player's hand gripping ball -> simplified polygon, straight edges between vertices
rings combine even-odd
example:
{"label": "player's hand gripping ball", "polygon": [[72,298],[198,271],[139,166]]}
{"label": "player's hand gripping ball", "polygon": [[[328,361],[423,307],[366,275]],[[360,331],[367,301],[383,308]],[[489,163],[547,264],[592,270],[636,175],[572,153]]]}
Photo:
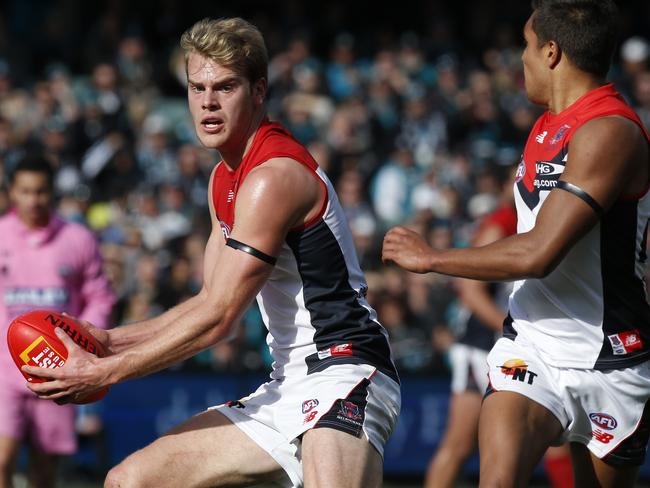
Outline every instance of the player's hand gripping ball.
{"label": "player's hand gripping ball", "polygon": [[[29,382],[38,383],[46,381],[42,378],[34,377],[23,372],[21,368],[25,365],[35,366],[43,368],[57,368],[64,365],[68,355],[67,349],[55,334],[55,328],[61,328],[72,340],[86,351],[99,357],[105,357],[105,351],[99,342],[71,317],[44,310],[35,310],[19,316],[13,320],[8,329],[7,338],[9,350],[14,361],[23,375]],[[94,402],[104,397],[110,388],[106,388],[75,401],[74,403],[83,404]]]}

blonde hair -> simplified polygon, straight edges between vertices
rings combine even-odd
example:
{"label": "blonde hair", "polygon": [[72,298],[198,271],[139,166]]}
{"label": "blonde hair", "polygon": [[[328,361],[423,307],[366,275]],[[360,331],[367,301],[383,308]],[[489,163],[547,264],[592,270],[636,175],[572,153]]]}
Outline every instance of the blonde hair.
{"label": "blonde hair", "polygon": [[186,71],[188,59],[191,53],[196,53],[232,70],[236,73],[245,77],[252,83],[262,78],[267,79],[268,61],[268,55],[263,37],[258,28],[241,18],[230,18],[214,19],[206,18],[197,22],[181,36],[180,44],[185,54]]}

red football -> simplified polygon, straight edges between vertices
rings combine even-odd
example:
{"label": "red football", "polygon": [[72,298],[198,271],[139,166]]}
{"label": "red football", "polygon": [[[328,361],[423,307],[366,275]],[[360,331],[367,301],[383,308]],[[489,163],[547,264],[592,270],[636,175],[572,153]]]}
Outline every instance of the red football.
{"label": "red football", "polygon": [[[35,310],[15,318],[9,326],[7,335],[8,347],[14,361],[19,369],[25,365],[29,365],[47,368],[55,368],[63,366],[67,358],[68,351],[61,341],[56,337],[55,328],[61,328],[71,339],[88,352],[100,357],[105,356],[105,351],[99,342],[92,336],[84,331],[83,327],[70,317],[54,312],[43,310]],[[96,401],[104,397],[108,391],[107,387],[74,403],[84,404]],[[47,380],[29,375],[20,370],[24,377],[30,382],[39,383]]]}

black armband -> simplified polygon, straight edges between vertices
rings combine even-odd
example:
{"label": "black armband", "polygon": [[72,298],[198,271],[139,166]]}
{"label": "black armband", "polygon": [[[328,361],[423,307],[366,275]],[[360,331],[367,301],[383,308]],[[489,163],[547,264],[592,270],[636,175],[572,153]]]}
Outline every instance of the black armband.
{"label": "black armband", "polygon": [[230,247],[247,253],[263,261],[272,265],[275,265],[277,258],[273,257],[250,246],[234,239],[228,238],[225,244]]}
{"label": "black armband", "polygon": [[593,198],[587,193],[578,186],[563,180],[558,180],[555,188],[559,188],[573,194],[581,199],[591,207],[596,213],[600,217],[603,215],[604,211],[601,205]]}

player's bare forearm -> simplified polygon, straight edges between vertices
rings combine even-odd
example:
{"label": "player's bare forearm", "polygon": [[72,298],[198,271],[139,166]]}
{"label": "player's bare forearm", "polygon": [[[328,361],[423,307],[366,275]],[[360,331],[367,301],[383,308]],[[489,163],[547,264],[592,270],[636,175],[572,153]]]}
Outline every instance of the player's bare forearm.
{"label": "player's bare forearm", "polygon": [[130,324],[117,327],[109,330],[109,349],[114,353],[119,353],[154,336],[167,327],[181,316],[196,307],[201,301],[205,299],[205,292],[203,289],[199,294],[179,304],[154,318]]}
{"label": "player's bare forearm", "polygon": [[402,227],[395,227],[388,232],[384,239],[382,257],[385,262],[392,262],[407,270],[419,273],[435,272],[448,275],[477,280],[495,281],[512,280],[527,277],[536,274],[531,263],[530,246],[526,244],[529,240],[524,236],[515,236],[481,247],[440,251],[435,250],[428,246],[424,239],[414,232]]}
{"label": "player's bare forearm", "polygon": [[538,215],[536,225],[531,231],[511,236],[487,245],[480,247],[439,251],[432,249],[421,236],[410,230],[399,226],[392,229],[386,234],[383,245],[382,258],[384,262],[393,262],[407,270],[420,273],[433,272],[470,279],[486,281],[510,281],[527,278],[542,278],[552,271],[576,242],[596,224],[598,217],[591,207],[571,194],[555,190],[548,196]]}
{"label": "player's bare forearm", "polygon": [[229,333],[229,321],[224,317],[209,310],[204,306],[195,302],[196,306],[192,308],[183,307],[184,313],[175,316],[173,321],[163,328],[158,328],[158,334],[148,335],[144,340],[142,335],[135,344],[122,350],[120,353],[109,358],[110,364],[106,365],[111,372],[110,377],[110,383],[117,383],[132,378],[143,376],[166,368],[192,356],[204,349],[216,343]]}
{"label": "player's bare forearm", "polygon": [[531,277],[539,277],[546,273],[536,264],[532,252],[525,236],[513,236],[489,245],[475,248],[453,249],[442,251],[429,250],[422,258],[426,271],[476,280],[489,281],[508,281]]}

